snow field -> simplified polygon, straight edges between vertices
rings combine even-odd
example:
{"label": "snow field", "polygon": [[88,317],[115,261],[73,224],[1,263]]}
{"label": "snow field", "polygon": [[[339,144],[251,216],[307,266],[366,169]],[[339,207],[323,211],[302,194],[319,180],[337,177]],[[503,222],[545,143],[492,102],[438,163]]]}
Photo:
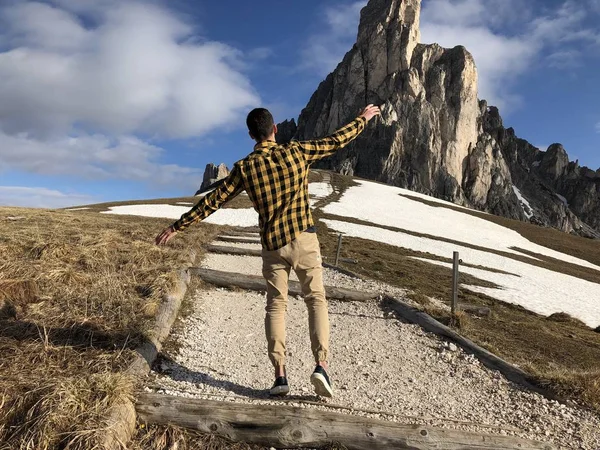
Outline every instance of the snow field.
{"label": "snow field", "polygon": [[309,193],[310,197],[319,200],[327,197],[333,193],[333,189],[330,183],[320,182],[313,183],[309,183]]}
{"label": "snow field", "polygon": [[[377,225],[384,225],[461,242],[498,251],[528,256],[510,247],[516,247],[567,262],[600,271],[599,267],[584,260],[567,255],[533,243],[514,231],[478,217],[447,208],[430,206],[407,198],[402,195],[415,195],[410,191],[394,187],[360,180],[356,180],[360,185],[349,188],[338,202],[327,205],[324,209],[325,213],[358,219]],[[437,200],[436,203],[455,206],[451,203]],[[433,201],[431,197],[419,195]]]}
{"label": "snow field", "polygon": [[[162,205],[129,205],[110,207],[110,211],[101,212],[104,214],[131,215],[160,218],[178,219],[191,208],[183,206]],[[226,225],[244,227],[256,226],[258,223],[258,215],[252,207],[245,209],[221,209],[209,216],[204,222],[220,225]]]}

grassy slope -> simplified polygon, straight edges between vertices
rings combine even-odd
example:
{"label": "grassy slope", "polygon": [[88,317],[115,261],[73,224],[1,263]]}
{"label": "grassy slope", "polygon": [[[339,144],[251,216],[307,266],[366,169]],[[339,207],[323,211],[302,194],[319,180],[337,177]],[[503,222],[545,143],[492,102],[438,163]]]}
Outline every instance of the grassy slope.
{"label": "grassy slope", "polygon": [[[461,319],[461,333],[507,360],[528,370],[542,383],[547,385],[560,394],[583,400],[600,408],[600,335],[578,321],[561,315],[545,318],[516,305],[511,305],[480,294],[461,290],[459,302],[490,307],[493,315],[484,318],[470,317]],[[451,319],[448,313],[431,302],[430,297],[447,303],[451,295],[451,283],[452,275],[450,269],[414,260],[412,256],[424,256],[418,252],[367,240],[345,237],[341,256],[358,260],[358,265],[345,265],[346,269],[411,291],[411,297],[422,305],[424,309],[442,321],[449,323]],[[472,212],[477,216],[518,231],[533,242],[600,264],[600,243],[556,231],[481,213]],[[319,225],[319,235],[324,256],[331,260],[335,254],[337,238],[321,221]],[[543,262],[539,264],[551,270],[578,272],[578,268],[566,263],[560,263],[542,256]],[[341,192],[355,183],[348,177],[332,174],[332,181]],[[598,272],[583,268],[579,275],[599,283]],[[461,282],[478,285],[487,285],[472,277],[461,275]],[[445,207],[439,204],[414,198],[437,207]],[[318,220],[326,215],[318,211],[314,214]],[[334,201],[340,197],[338,193],[327,200]]]}
{"label": "grassy slope", "polygon": [[[154,236],[173,221],[168,220],[12,208],[0,208],[0,305],[0,449],[34,448],[38,450],[62,448],[70,441],[74,448],[91,448],[95,433],[81,432],[102,427],[102,417],[109,404],[131,394],[134,382],[119,373],[127,364],[155,314],[165,291],[172,286],[175,271],[183,266],[189,248],[201,253],[203,244],[216,234],[217,227],[202,224],[179,236],[167,247],[158,248],[153,243]],[[32,414],[28,422],[23,422],[27,414]]]}
{"label": "grassy slope", "polygon": [[[190,203],[195,204],[202,198],[200,197],[189,196],[191,197],[184,197],[142,200],[138,200],[111,202],[87,205],[82,205],[81,208],[87,208],[86,210],[74,211],[75,212],[104,212],[109,211],[111,207],[130,205],[169,205],[192,208],[192,205],[178,205],[178,203]],[[233,208],[237,209],[246,208],[253,208],[252,203],[246,195],[241,194],[231,201],[224,205],[224,208]]]}

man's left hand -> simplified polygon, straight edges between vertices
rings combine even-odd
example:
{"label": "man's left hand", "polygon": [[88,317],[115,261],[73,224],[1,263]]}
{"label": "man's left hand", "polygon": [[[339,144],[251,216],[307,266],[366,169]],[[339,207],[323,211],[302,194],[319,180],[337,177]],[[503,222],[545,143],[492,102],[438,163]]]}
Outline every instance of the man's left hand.
{"label": "man's left hand", "polygon": [[177,232],[170,226],[157,236],[155,240],[156,245],[163,245],[167,243]]}

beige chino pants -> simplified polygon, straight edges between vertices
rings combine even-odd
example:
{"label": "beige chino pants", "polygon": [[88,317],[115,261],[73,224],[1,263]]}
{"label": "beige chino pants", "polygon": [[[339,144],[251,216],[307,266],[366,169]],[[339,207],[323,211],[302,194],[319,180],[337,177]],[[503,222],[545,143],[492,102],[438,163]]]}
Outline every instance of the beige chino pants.
{"label": "beige chino pants", "polygon": [[262,253],[263,261],[263,275],[267,284],[267,301],[265,323],[265,328],[268,345],[269,358],[275,367],[285,366],[285,341],[286,337],[285,326],[285,316],[287,308],[289,274],[291,269],[295,271],[301,284],[305,302],[308,309],[310,341],[313,354],[316,362],[327,360],[329,339],[329,322],[326,297],[323,284],[322,265],[319,243],[316,233],[303,232],[295,240],[278,250],[270,251],[263,249]]}

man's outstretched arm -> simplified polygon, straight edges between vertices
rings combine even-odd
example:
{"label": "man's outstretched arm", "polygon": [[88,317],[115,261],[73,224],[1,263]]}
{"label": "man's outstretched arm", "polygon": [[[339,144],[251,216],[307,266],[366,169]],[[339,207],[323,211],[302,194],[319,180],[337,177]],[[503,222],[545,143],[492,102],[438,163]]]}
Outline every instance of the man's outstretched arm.
{"label": "man's outstretched arm", "polygon": [[371,104],[366,107],[356,119],[345,126],[339,129],[330,136],[318,140],[302,141],[297,143],[303,151],[307,160],[312,161],[320,159],[331,155],[348,144],[358,136],[364,129],[367,123],[375,116],[380,114],[380,108]]}
{"label": "man's outstretched arm", "polygon": [[222,205],[236,196],[243,190],[243,186],[241,172],[239,166],[236,164],[229,175],[221,185],[219,185],[216,189],[205,196],[188,212],[184,214],[181,218],[156,237],[156,245],[166,244],[171,238],[175,234],[179,231],[182,231],[194,223],[203,220],[219,209]]}

